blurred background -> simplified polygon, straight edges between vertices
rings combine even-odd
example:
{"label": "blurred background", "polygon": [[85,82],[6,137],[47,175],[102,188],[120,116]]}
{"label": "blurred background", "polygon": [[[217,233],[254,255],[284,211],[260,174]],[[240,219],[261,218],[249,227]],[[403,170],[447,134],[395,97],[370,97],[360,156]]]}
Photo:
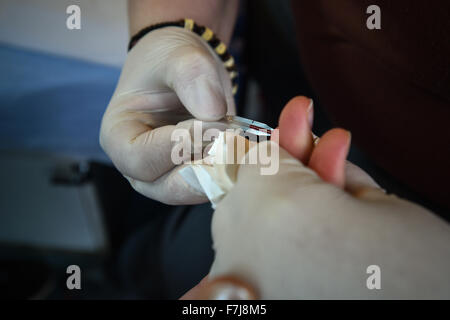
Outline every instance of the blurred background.
{"label": "blurred background", "polygon": [[[189,206],[172,207],[158,203],[137,194],[114,168],[99,146],[98,137],[102,115],[113,92],[126,56],[128,37],[127,7],[126,0],[0,0],[0,297],[30,299],[86,299],[177,298],[202,278],[208,270],[212,255],[208,220],[194,221],[181,229],[182,223],[173,219],[190,210]],[[297,95],[308,95],[315,99],[315,133],[319,135],[332,126],[304,77],[297,50],[289,0],[260,0],[256,1],[241,1],[240,13],[230,49],[237,61],[240,74],[237,102],[238,114],[276,126],[281,109],[289,99]],[[170,254],[162,258],[161,241],[168,241],[164,231],[171,228],[184,236],[174,241],[192,256],[202,257],[200,242],[206,249],[205,259],[185,258],[182,264]],[[82,271],[82,290],[68,290],[66,286],[66,267],[78,264]],[[66,26],[66,8],[74,3],[81,7],[81,30],[68,30]],[[352,160],[374,175],[363,155],[353,148],[351,152]],[[187,242],[190,237],[195,237],[194,245]],[[211,214],[210,204],[202,206]],[[265,26],[264,34],[259,28]]]}

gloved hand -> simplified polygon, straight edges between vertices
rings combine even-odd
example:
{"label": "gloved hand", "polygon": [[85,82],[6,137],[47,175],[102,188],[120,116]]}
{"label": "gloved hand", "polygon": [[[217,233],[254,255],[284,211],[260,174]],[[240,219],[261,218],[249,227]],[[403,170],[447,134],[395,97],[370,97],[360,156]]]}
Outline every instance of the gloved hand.
{"label": "gloved hand", "polygon": [[[215,253],[215,259],[209,275],[211,280],[228,276],[240,279],[251,285],[262,299],[330,298],[450,298],[450,246],[450,229],[446,223],[422,207],[385,193],[361,169],[345,162],[348,149],[348,134],[341,129],[332,130],[324,135],[312,152],[308,144],[310,137],[304,102],[295,101],[283,111],[280,121],[280,145],[290,148],[290,153],[280,148],[280,166],[277,175],[261,175],[259,165],[241,165],[235,185],[218,205],[213,217],[212,230]],[[367,287],[368,267],[373,265],[380,267],[380,290],[371,290]],[[242,287],[221,281],[221,285],[229,297],[242,296]],[[224,297],[215,283],[213,298]],[[295,111],[292,104],[304,104]],[[303,151],[295,148],[303,145]],[[288,136],[283,136],[283,132],[289,132]],[[311,168],[303,165],[299,158]]]}
{"label": "gloved hand", "polygon": [[181,28],[169,27],[151,32],[140,40],[130,52],[123,68],[119,82],[103,118],[100,135],[100,144],[118,169],[130,182],[134,189],[145,196],[169,204],[193,204],[207,201],[204,194],[189,186],[178,173],[181,166],[175,166],[171,160],[171,152],[174,144],[171,140],[171,135],[179,121],[194,118],[207,121],[218,120],[226,114],[235,114],[235,108],[232,94],[230,78],[221,61],[208,45],[197,35]]}

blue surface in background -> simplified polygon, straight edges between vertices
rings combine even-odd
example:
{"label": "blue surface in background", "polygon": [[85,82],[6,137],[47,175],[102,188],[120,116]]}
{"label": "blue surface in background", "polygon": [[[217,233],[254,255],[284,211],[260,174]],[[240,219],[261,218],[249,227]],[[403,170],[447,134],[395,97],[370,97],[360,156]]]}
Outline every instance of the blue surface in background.
{"label": "blue surface in background", "polygon": [[102,115],[111,97],[120,74],[120,69],[63,57],[41,53],[0,45],[0,149],[33,150],[80,157],[88,159],[107,160],[106,156],[101,149],[98,142],[98,137]]}

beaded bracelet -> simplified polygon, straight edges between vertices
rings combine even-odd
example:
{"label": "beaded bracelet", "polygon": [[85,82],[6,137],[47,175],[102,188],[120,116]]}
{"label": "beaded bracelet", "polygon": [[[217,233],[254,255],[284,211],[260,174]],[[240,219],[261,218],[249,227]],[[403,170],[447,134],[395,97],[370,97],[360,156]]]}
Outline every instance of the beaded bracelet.
{"label": "beaded bracelet", "polygon": [[236,94],[238,88],[237,81],[238,74],[234,59],[228,51],[225,44],[216,37],[212,30],[207,27],[198,25],[191,19],[182,19],[182,20],[171,22],[166,22],[157,24],[144,28],[131,38],[128,48],[128,52],[133,48],[140,39],[150,32],[154,30],[166,27],[180,27],[186,29],[195,33],[205,40],[209,45],[218,55],[229,74],[232,84],[232,91],[233,95]]}

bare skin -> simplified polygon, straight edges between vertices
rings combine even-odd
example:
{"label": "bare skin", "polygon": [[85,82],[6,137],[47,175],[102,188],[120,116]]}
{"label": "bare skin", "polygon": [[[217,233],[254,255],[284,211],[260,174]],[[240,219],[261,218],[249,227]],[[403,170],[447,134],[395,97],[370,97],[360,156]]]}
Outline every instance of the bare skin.
{"label": "bare skin", "polygon": [[144,28],[151,25],[162,22],[174,21],[185,18],[190,18],[195,20],[198,24],[207,26],[213,30],[223,42],[227,43],[230,41],[237,14],[239,1],[237,0],[193,0],[189,1],[179,0],[171,0],[169,5],[167,5],[167,0],[130,0],[128,3],[129,27],[130,36],[132,36]]}
{"label": "bare skin", "polygon": [[[243,175],[243,180],[235,185],[236,191],[226,204],[220,203],[213,217],[213,238],[218,251],[211,272],[211,282],[206,278],[196,290],[190,291],[182,298],[188,299],[225,297],[217,294],[220,285],[233,297],[232,286],[238,291],[247,290],[249,297],[260,289],[262,298],[334,298],[387,299],[448,298],[450,293],[447,271],[450,265],[449,228],[445,222],[423,208],[383,192],[365,172],[346,161],[350,143],[350,134],[342,129],[333,129],[323,135],[317,145],[313,145],[308,118],[309,99],[298,97],[289,102],[280,116],[278,132],[280,146],[316,172],[324,182],[337,186],[345,192],[318,182],[303,185],[300,178],[289,185],[290,190],[295,190],[295,185],[300,186],[294,198],[285,197],[289,203],[272,217],[273,225],[258,217],[262,214],[266,217],[271,216],[260,206],[257,215],[235,209],[245,227],[239,227],[239,232],[230,234],[229,221],[237,219],[229,212],[235,207],[231,204],[243,198],[238,196],[256,177]],[[365,272],[364,267],[374,260],[380,261],[385,269],[383,289],[376,292],[367,290],[364,282],[354,275]],[[327,198],[327,192],[322,192],[321,201],[308,203],[309,198],[300,195],[319,184],[334,196]],[[265,192],[279,192],[288,179],[282,181],[274,176],[272,186],[278,183],[278,188],[266,187]],[[267,226],[282,225],[283,233],[266,238],[264,230],[275,230]],[[294,243],[308,243],[311,249],[307,255]],[[306,235],[312,230],[322,230],[324,224],[329,233],[312,232],[313,236]],[[233,251],[229,244],[242,243],[238,252]],[[309,209],[301,209],[302,205],[291,207],[297,201],[307,205]],[[337,269],[340,273],[339,277],[327,277]],[[253,213],[254,205],[245,206]],[[218,284],[214,275],[221,277]],[[287,221],[278,218],[281,214]],[[265,250],[254,250],[263,246]],[[242,240],[238,234],[245,234]],[[269,196],[267,201],[275,200]],[[215,294],[208,296],[209,291]]]}

